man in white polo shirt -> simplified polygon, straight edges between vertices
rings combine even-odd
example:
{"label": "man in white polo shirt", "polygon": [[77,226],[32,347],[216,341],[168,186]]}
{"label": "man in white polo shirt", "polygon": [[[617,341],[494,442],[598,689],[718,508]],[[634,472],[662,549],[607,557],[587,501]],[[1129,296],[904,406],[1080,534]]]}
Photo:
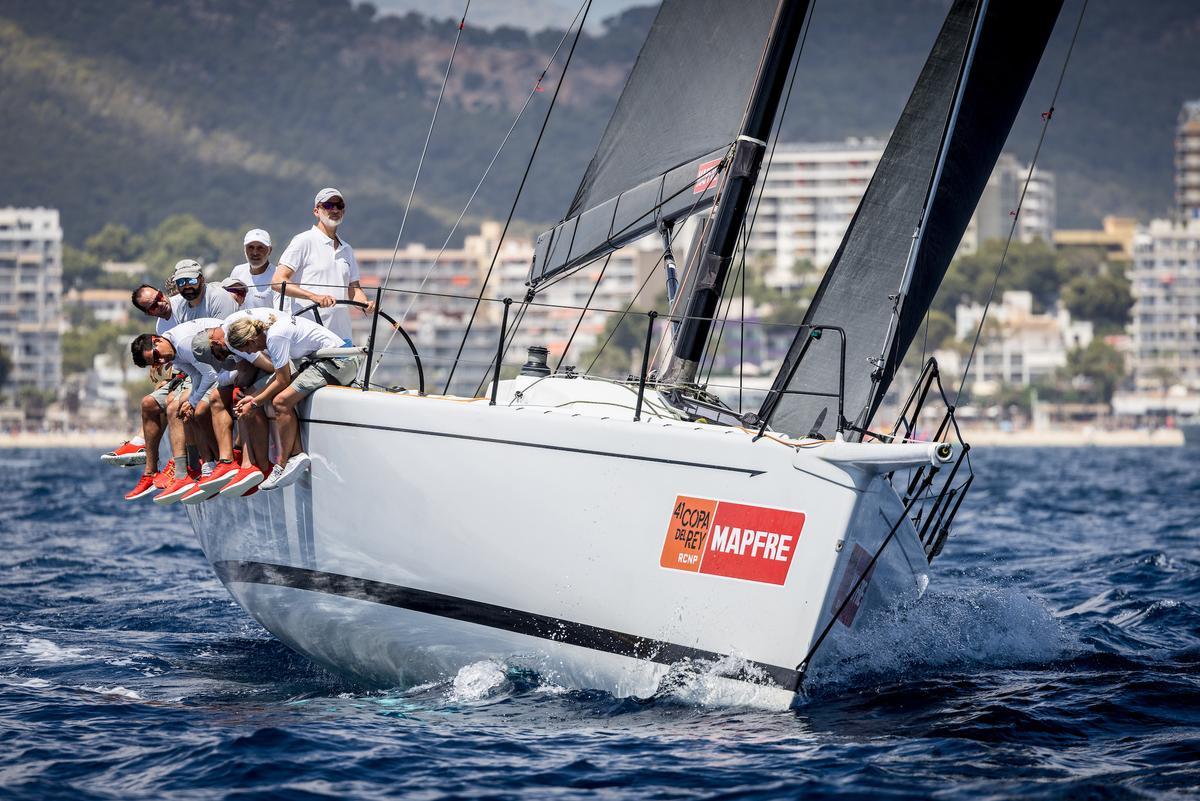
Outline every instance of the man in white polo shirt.
{"label": "man in white polo shirt", "polygon": [[360,286],[358,266],[351,246],[339,237],[338,230],[345,217],[344,195],[332,187],[320,190],[315,197],[313,212],[318,221],[311,229],[295,236],[279,259],[272,283],[272,289],[289,297],[284,309],[291,312],[315,303],[319,304],[320,323],[340,336],[346,344],[352,344],[350,318],[347,306],[335,303],[346,298],[368,304],[368,312],[373,306]]}
{"label": "man in white polo shirt", "polygon": [[269,233],[262,229],[251,229],[244,235],[244,251],[247,261],[234,267],[229,277],[240,281],[246,288],[245,298],[241,305],[242,309],[271,307],[278,308],[278,296],[271,288],[274,274],[269,259],[272,249]]}

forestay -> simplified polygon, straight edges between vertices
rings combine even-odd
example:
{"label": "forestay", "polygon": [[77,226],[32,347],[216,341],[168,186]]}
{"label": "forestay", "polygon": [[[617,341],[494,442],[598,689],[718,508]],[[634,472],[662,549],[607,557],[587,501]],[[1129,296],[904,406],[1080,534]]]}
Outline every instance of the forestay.
{"label": "forestay", "polygon": [[776,0],[664,0],[598,147],[562,223],[538,237],[530,279],[532,285],[600,257],[654,230],[660,222],[674,222],[711,206],[717,190],[718,168],[733,142],[746,107],[776,7]]}
{"label": "forestay", "polygon": [[[847,232],[805,316],[805,324],[842,326],[846,334],[845,410],[852,424],[866,429],[920,326],[975,208],[1022,102],[1061,7],[1061,0],[958,0],[952,7]],[[788,433],[830,435],[837,425],[835,401],[828,397],[779,393],[801,346],[799,340],[787,356],[762,412],[776,403],[771,425]],[[811,344],[787,391],[828,392],[837,390],[840,342],[829,334]],[[900,298],[900,314],[895,326],[888,325],[910,261],[913,266],[908,294]]]}

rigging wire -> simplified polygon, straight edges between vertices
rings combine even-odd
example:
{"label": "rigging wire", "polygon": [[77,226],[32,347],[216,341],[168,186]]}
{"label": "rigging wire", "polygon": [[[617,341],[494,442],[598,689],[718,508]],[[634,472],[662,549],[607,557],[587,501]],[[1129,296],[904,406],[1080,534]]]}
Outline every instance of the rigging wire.
{"label": "rigging wire", "polygon": [[[580,6],[571,22],[566,28],[562,37],[546,63],[506,133],[446,237],[418,286],[417,291],[411,295],[408,305],[399,319],[400,324],[406,320],[445,252],[472,204],[536,94],[541,91],[541,84],[569,36],[584,7]],[[376,367],[384,360],[397,331],[393,329],[376,362]]]}
{"label": "rigging wire", "polygon": [[585,0],[581,17],[577,15],[579,21],[575,36],[561,72],[525,169],[490,264],[481,285],[479,295],[473,308],[457,352],[444,386],[443,394],[447,394],[456,369],[458,360],[461,356],[486,290],[487,284],[494,269],[522,193],[560,91],[577,45],[583,30],[592,0]]}
{"label": "rigging wire", "polygon": [[612,258],[613,252],[610,252],[606,257],[598,276],[593,286],[586,302],[562,352],[555,366],[554,372],[558,372],[587,313]]}
{"label": "rigging wire", "polygon": [[459,24],[433,113],[418,163],[408,198],[406,203],[397,238],[387,273],[382,286],[386,288],[394,266],[407,220],[434,129],[462,34],[471,0],[467,0],[462,17]]}
{"label": "rigging wire", "polygon": [[993,300],[1019,220],[1021,211],[1055,107],[1088,5],[1088,0],[1083,0],[1078,19],[1047,111],[1042,113],[1042,127],[1016,208],[1013,214],[1007,239],[973,340],[971,349],[963,367],[959,385],[954,402],[955,408],[959,405],[969,371],[978,346],[987,315]]}

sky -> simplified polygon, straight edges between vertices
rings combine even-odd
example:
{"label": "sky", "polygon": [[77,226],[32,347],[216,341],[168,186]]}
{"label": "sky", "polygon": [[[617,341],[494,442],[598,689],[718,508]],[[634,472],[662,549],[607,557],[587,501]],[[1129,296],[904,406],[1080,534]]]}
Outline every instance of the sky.
{"label": "sky", "polygon": [[[540,30],[547,27],[562,28],[572,19],[580,7],[582,0],[471,0],[468,21],[482,27],[493,28],[504,25],[534,30]],[[461,17],[468,0],[369,0],[383,14],[404,15],[412,10],[431,17]],[[589,29],[599,26],[601,21],[631,6],[657,5],[656,0],[593,0],[589,15]]]}

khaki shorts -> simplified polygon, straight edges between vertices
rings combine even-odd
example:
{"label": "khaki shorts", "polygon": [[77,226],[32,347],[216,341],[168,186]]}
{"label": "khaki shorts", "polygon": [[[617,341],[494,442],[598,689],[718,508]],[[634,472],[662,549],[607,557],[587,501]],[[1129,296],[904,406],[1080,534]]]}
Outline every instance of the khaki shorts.
{"label": "khaki shorts", "polygon": [[345,386],[351,383],[357,375],[362,358],[354,355],[332,359],[319,359],[311,363],[297,374],[290,385],[300,396],[306,396],[317,389],[330,384]]}
{"label": "khaki shorts", "polygon": [[157,403],[162,411],[167,408],[168,400],[168,396],[172,394],[178,395],[183,394],[190,394],[191,386],[191,382],[190,377],[180,374],[169,380],[160,387],[154,390],[150,395]]}

